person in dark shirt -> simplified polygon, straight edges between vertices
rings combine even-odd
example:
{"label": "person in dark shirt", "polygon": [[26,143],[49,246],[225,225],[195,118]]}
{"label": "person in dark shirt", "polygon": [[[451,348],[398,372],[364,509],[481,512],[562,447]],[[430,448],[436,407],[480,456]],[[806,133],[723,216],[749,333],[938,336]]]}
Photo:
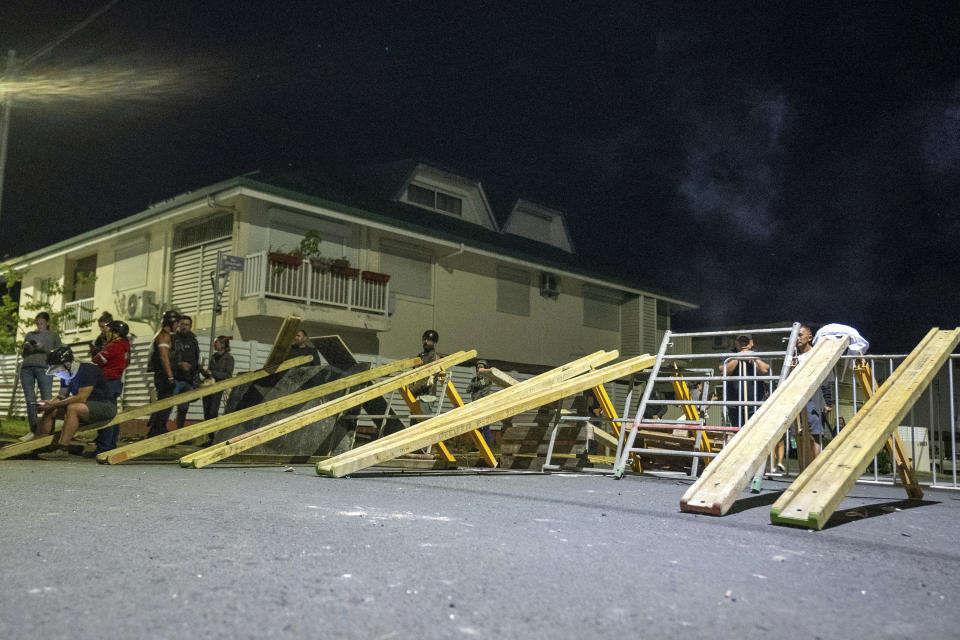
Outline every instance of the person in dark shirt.
{"label": "person in dark shirt", "polygon": [[116,415],[116,403],[102,370],[96,364],[76,362],[70,347],[59,347],[50,353],[47,360],[50,373],[61,380],[59,398],[42,403],[43,414],[38,429],[38,436],[52,435],[56,419],[63,419],[63,427],[56,446],[52,451],[40,454],[40,458],[47,460],[60,460],[69,459],[67,447],[81,424],[89,424],[108,421]]}
{"label": "person in dark shirt", "polygon": [[[437,407],[437,399],[438,389],[444,376],[440,373],[415,382],[407,387],[419,403],[423,414],[428,415],[435,414]],[[422,336],[422,351],[418,355],[422,366],[435,362],[443,357],[435,348],[439,341],[438,331],[431,329],[424,332]]]}
{"label": "person in dark shirt", "polygon": [[305,331],[299,330],[296,335],[288,356],[290,358],[301,356],[312,356],[312,361],[304,366],[322,366],[322,360],[318,350],[309,339]]}
{"label": "person in dark shirt", "polygon": [[[192,332],[192,317],[185,315],[180,315],[177,332],[172,336],[172,345],[171,356],[175,386],[174,395],[194,389],[199,383],[199,358],[200,354],[199,345],[196,337]],[[177,406],[176,424],[177,430],[184,427],[190,402],[186,402]]]}

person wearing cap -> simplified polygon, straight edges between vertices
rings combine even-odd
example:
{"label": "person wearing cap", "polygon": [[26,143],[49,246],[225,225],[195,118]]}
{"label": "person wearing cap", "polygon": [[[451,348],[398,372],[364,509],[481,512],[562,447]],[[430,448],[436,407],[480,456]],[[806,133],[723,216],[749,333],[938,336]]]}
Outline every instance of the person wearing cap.
{"label": "person wearing cap", "polygon": [[[408,387],[412,394],[417,399],[424,414],[434,414],[436,407],[437,397],[435,388],[438,382],[437,376],[430,376],[412,384]],[[424,332],[422,336],[422,351],[417,356],[421,361],[421,366],[429,364],[438,360],[442,357],[435,348],[439,341],[438,331],[431,329]]]}
{"label": "person wearing cap", "polygon": [[[148,370],[154,373],[154,385],[158,400],[173,396],[175,387],[175,381],[173,368],[170,355],[172,344],[172,336],[180,318],[180,314],[172,309],[163,314],[161,330],[154,339],[151,349],[148,364]],[[152,414],[148,423],[149,427],[147,437],[159,435],[167,432],[167,422],[172,409],[168,408]]]}
{"label": "person wearing cap", "polygon": [[20,440],[28,440],[35,436],[39,423],[37,397],[36,392],[39,387],[41,400],[51,400],[53,393],[53,378],[47,374],[47,356],[52,350],[61,346],[60,337],[56,332],[49,330],[50,318],[49,313],[41,311],[35,318],[36,330],[28,332],[25,336],[22,353],[23,358],[20,370],[20,380],[26,403],[27,415],[30,431]]}
{"label": "person wearing cap", "polygon": [[37,431],[39,436],[52,435],[56,419],[63,419],[63,426],[53,450],[38,455],[42,460],[69,460],[68,446],[81,425],[110,421],[116,414],[116,404],[101,368],[94,364],[77,362],[70,347],[59,347],[50,353],[47,360],[50,373],[60,380],[61,386],[58,398],[40,403],[44,412]]}
{"label": "person wearing cap", "polygon": [[[122,376],[129,363],[130,344],[128,339],[129,333],[129,326],[125,322],[118,320],[110,320],[104,327],[101,334],[103,341],[100,349],[92,358],[93,363],[100,367],[104,374],[108,387],[113,395],[114,403],[120,397],[123,387],[123,381]],[[119,434],[119,424],[99,430],[95,442],[97,454],[116,448]]]}
{"label": "person wearing cap", "polygon": [[[471,402],[476,401],[482,398],[490,395],[496,391],[491,380],[482,374],[490,371],[488,364],[484,359],[478,359],[475,364],[476,370],[474,377],[470,381],[468,388],[471,398]],[[480,430],[488,446],[492,445],[492,435],[490,425],[488,424],[481,427]]]}

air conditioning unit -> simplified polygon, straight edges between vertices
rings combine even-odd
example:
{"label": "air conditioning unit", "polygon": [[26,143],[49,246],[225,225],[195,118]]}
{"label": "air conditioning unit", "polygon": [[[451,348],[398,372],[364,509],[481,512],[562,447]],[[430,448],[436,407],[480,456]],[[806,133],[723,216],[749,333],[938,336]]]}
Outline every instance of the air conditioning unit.
{"label": "air conditioning unit", "polygon": [[145,320],[150,318],[155,312],[157,308],[155,292],[146,290],[138,294],[130,294],[127,299],[126,310],[126,315],[128,320]]}
{"label": "air conditioning unit", "polygon": [[540,285],[539,290],[542,297],[554,299],[558,298],[559,292],[558,282],[556,276],[546,272],[540,274]]}

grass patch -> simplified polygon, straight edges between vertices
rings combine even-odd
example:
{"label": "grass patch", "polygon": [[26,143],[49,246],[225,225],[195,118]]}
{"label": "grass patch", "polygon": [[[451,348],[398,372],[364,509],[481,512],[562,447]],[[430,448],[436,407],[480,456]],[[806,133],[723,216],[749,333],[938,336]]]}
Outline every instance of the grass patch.
{"label": "grass patch", "polygon": [[0,419],[0,433],[1,433],[11,436],[19,437],[26,434],[29,430],[29,422],[24,418],[15,418],[12,417]]}

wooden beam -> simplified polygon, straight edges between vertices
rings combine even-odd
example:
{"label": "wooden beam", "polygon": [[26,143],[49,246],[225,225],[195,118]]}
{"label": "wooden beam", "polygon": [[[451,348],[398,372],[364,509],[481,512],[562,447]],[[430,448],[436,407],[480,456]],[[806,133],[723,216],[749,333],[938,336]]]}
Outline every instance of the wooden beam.
{"label": "wooden beam", "polygon": [[779,385],[769,399],[756,410],[743,427],[704,470],[702,475],[685,493],[680,502],[682,511],[724,515],[754,476],[755,471],[772,450],[791,422],[827,376],[848,346],[848,337],[822,339],[783,383]]}
{"label": "wooden beam", "polygon": [[796,525],[821,530],[862,473],[868,463],[876,454],[944,364],[960,340],[960,328],[942,331],[935,328],[931,330],[923,340],[855,415],[841,432],[790,486],[771,507],[771,519],[772,523]]}
{"label": "wooden beam", "polygon": [[[617,357],[617,351],[609,352],[599,351],[524,381],[508,388],[465,405],[464,412],[471,412],[485,406],[493,406],[510,401],[515,395],[529,393],[535,389],[549,387],[589,370],[602,362],[609,362]],[[408,429],[380,439],[341,455],[341,461],[346,457],[350,457],[362,449],[362,455],[368,455],[382,447],[390,448],[402,445],[407,437],[416,438],[417,434]],[[448,415],[450,412],[431,420]]]}
{"label": "wooden beam", "polygon": [[562,381],[538,386],[535,379],[528,380],[515,386],[426,421],[413,427],[328,460],[317,465],[317,474],[335,477],[340,477],[439,441],[448,439],[492,422],[553,402],[597,385],[626,376],[653,365],[655,357],[643,355]]}
{"label": "wooden beam", "polygon": [[[204,397],[211,394],[227,390],[306,363],[310,361],[310,356],[300,356],[281,363],[277,367],[265,368],[249,372],[208,385],[204,385],[192,390],[118,413],[114,418],[107,422],[94,425],[82,425],[76,434],[94,431],[172,407]],[[52,445],[56,434],[34,438],[26,442],[17,443],[0,448],[0,459],[4,459]]]}
{"label": "wooden beam", "polygon": [[[423,410],[421,405],[408,386],[403,386],[398,390],[408,409],[411,415],[423,415]],[[443,442],[438,442],[436,446],[444,460],[448,463],[456,465],[456,458],[452,455]],[[426,418],[418,418],[410,417],[411,425],[420,422]]]}
{"label": "wooden beam", "polygon": [[[499,463],[493,454],[482,434],[478,429],[474,429],[470,433],[475,446],[480,453],[480,457],[486,464],[492,468],[496,468]],[[445,391],[448,398],[454,408],[463,407],[464,403],[452,382],[448,380],[445,386]]]}
{"label": "wooden beam", "polygon": [[[895,466],[910,499],[919,500],[923,498],[923,492],[917,480],[914,467],[910,459],[906,454],[904,446],[896,430],[894,430],[892,437],[886,441],[885,447],[895,462]],[[864,363],[855,367],[856,378],[860,381],[861,385],[868,400],[873,396],[876,390],[872,374],[868,366]]]}
{"label": "wooden beam", "polygon": [[[200,436],[204,436],[234,425],[310,401],[317,398],[383,377],[421,364],[419,358],[399,360],[324,384],[309,388],[189,426],[135,442],[97,455],[98,462],[105,464],[118,464]],[[309,360],[308,355],[302,358]]]}
{"label": "wooden beam", "polygon": [[482,372],[482,376],[490,380],[495,384],[504,388],[509,387],[518,383],[516,379],[495,367],[491,367],[489,370]]}
{"label": "wooden beam", "polygon": [[341,397],[229,439],[180,459],[180,464],[184,467],[201,468],[230,456],[281,436],[390,392],[401,387],[434,374],[446,367],[476,357],[476,351],[471,350],[450,355],[410,371],[347,394]]}
{"label": "wooden beam", "polygon": [[292,315],[285,318],[278,332],[270,352],[264,366],[268,367],[285,360],[290,350],[293,341],[297,333],[302,327],[303,320],[301,316]]}

